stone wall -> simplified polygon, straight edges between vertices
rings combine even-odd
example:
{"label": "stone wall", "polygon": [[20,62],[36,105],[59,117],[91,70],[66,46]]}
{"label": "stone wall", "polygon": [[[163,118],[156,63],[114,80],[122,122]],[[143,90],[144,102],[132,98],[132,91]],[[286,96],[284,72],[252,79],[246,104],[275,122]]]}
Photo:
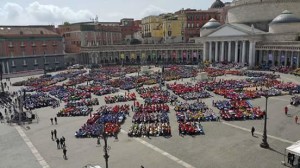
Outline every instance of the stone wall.
{"label": "stone wall", "polygon": [[289,33],[277,34],[273,34],[269,33],[271,34],[262,35],[262,41],[266,42],[270,41],[274,42],[279,41],[297,41],[299,36],[299,34],[297,33]]}
{"label": "stone wall", "polygon": [[269,21],[273,20],[276,16],[280,15],[284,10],[288,10],[290,11],[300,18],[300,1],[298,0],[277,0],[275,3],[274,0],[270,1],[271,0],[267,1],[262,0],[262,2],[257,2],[252,0],[248,2],[250,3],[245,3],[241,5],[237,6],[232,6],[228,11],[228,19],[229,23],[252,23]]}
{"label": "stone wall", "polygon": [[283,33],[296,32],[300,32],[300,23],[290,23],[288,24],[271,24],[269,28],[269,32],[272,33]]}

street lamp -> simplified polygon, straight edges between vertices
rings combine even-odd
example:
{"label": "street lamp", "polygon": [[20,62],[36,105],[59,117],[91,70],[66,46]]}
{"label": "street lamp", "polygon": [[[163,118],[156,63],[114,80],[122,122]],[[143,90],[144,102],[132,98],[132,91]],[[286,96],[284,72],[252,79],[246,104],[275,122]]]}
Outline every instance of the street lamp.
{"label": "street lamp", "polygon": [[265,148],[269,148],[269,145],[267,141],[267,112],[268,102],[268,98],[269,96],[267,92],[266,91],[264,95],[263,95],[266,99],[265,111],[264,122],[264,128],[263,135],[262,144],[261,142],[260,147]]}
{"label": "street lamp", "polygon": [[106,133],[105,132],[104,130],[103,133],[104,145],[103,149],[104,151],[104,155],[103,156],[105,160],[106,164],[106,168],[108,168],[108,157],[109,159],[108,151],[110,150],[110,146],[107,145],[107,138],[108,138]]}

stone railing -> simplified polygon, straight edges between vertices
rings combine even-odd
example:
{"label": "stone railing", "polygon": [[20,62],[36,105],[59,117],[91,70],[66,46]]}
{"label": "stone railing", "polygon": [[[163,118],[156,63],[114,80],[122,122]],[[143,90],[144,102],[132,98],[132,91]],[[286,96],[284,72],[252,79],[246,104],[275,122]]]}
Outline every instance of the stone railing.
{"label": "stone railing", "polygon": [[230,7],[232,8],[244,5],[255,4],[264,3],[268,3],[270,2],[275,3],[279,3],[294,2],[299,2],[299,0],[234,0],[236,1],[232,2]]}
{"label": "stone railing", "polygon": [[175,43],[173,44],[149,44],[131,45],[106,45],[98,46],[82,47],[81,52],[102,51],[101,52],[120,51],[133,51],[152,50],[199,50],[203,48],[202,45],[203,44],[185,43]]}

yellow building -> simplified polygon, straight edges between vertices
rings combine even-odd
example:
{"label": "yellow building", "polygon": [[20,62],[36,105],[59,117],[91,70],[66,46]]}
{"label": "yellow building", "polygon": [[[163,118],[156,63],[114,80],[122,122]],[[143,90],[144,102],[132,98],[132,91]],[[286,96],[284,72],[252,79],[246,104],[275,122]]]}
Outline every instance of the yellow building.
{"label": "yellow building", "polygon": [[186,22],[186,19],[185,14],[181,14],[177,15],[173,14],[165,14],[163,18],[163,35],[164,41],[165,43],[176,42],[184,42],[184,30]]}
{"label": "yellow building", "polygon": [[158,16],[149,16],[142,19],[142,30],[144,41],[144,43],[160,43],[179,42],[183,42],[183,39],[184,33],[183,33],[186,22],[186,18],[183,14],[177,15],[170,13],[166,14],[162,14]]}
{"label": "yellow building", "polygon": [[160,16],[148,16],[142,19],[142,33],[144,38],[153,37],[157,37],[161,38],[162,36],[162,17]]}

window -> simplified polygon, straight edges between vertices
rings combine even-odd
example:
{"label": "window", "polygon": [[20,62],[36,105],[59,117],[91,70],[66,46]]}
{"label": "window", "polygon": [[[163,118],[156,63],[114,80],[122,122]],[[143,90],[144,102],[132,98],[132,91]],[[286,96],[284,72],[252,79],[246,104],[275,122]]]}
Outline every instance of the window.
{"label": "window", "polygon": [[35,66],[36,65],[38,64],[38,63],[36,58],[34,61]]}
{"label": "window", "polygon": [[14,52],[12,51],[10,51],[10,56],[13,57],[14,56]]}
{"label": "window", "polygon": [[23,61],[23,65],[27,65],[25,58]]}
{"label": "window", "polygon": [[192,29],[194,26],[193,22],[191,25]]}
{"label": "window", "polygon": [[36,50],[34,48],[33,50],[33,55],[37,54],[36,53]]}
{"label": "window", "polygon": [[10,41],[9,43],[9,47],[13,47],[13,42]]}
{"label": "window", "polygon": [[187,27],[188,28],[190,28],[190,24],[188,22]]}
{"label": "window", "polygon": [[20,35],[23,35],[23,31],[20,31]]}
{"label": "window", "polygon": [[14,65],[15,67],[15,63],[14,60],[11,61],[13,67]]}

